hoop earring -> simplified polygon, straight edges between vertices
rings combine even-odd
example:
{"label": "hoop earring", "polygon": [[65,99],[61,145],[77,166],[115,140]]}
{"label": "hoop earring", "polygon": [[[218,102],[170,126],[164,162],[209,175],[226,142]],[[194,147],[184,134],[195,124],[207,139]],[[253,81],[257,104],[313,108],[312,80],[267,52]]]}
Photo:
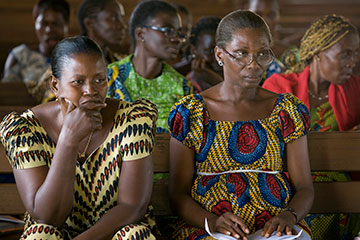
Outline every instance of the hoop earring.
{"label": "hoop earring", "polygon": [[221,68],[223,66],[223,62],[220,60],[219,59],[218,64]]}

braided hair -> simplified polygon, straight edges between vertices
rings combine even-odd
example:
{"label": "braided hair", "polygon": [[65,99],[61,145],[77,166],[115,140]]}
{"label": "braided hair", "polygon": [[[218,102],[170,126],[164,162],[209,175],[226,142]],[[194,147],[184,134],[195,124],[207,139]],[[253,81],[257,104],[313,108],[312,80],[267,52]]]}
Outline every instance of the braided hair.
{"label": "braided hair", "polygon": [[221,19],[215,16],[209,16],[207,17],[203,17],[199,19],[192,29],[190,40],[191,45],[196,46],[199,36],[204,32],[214,32],[214,36],[215,35],[218,25]]}
{"label": "braided hair", "polygon": [[357,29],[351,24],[349,20],[342,16],[332,15],[326,15],[317,19],[309,28],[304,35],[301,40],[299,49],[291,49],[286,55],[284,60],[285,64],[288,68],[287,73],[298,73],[302,72],[307,65],[309,65],[314,56],[323,51],[329,48],[338,42],[351,32],[357,32]]}

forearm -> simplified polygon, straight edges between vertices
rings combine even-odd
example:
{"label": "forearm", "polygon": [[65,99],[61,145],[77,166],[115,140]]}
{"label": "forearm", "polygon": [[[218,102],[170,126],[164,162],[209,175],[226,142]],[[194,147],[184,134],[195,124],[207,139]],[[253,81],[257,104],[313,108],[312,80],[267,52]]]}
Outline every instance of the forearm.
{"label": "forearm", "polygon": [[123,227],[127,225],[139,222],[146,213],[147,206],[135,205],[124,204],[120,204],[110,210],[105,214],[101,218],[97,223],[87,230],[78,236],[73,239],[76,240],[89,240],[87,239],[96,240],[105,240],[111,239],[113,235]]}
{"label": "forearm", "polygon": [[73,205],[74,189],[75,174],[77,151],[77,145],[70,143],[60,136],[54,155],[51,166],[43,183],[36,193],[34,199],[31,211],[29,211],[32,216],[39,221],[57,226],[61,226],[64,222],[70,212]]}
{"label": "forearm", "polygon": [[216,220],[218,216],[206,210],[202,207],[193,199],[188,195],[186,194],[177,194],[179,195],[175,196],[171,202],[173,207],[182,219],[186,221],[188,223],[196,227],[203,228],[204,228],[204,219],[207,218],[209,222],[211,220]]}
{"label": "forearm", "polygon": [[294,209],[297,215],[297,219],[298,221],[302,220],[311,209],[314,197],[314,192],[313,188],[309,187],[305,187],[297,191],[288,205],[288,207],[290,207]]}

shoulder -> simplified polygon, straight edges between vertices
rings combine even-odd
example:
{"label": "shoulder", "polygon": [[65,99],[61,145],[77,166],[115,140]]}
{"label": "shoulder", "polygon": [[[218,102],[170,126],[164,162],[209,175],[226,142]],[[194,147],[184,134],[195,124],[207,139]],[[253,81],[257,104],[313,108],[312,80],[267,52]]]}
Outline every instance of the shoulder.
{"label": "shoulder", "polygon": [[298,106],[303,105],[307,108],[304,104],[298,97],[291,93],[287,93],[283,94],[279,94],[278,102],[282,107],[286,108],[290,108]]}
{"label": "shoulder", "polygon": [[31,110],[28,110],[21,114],[21,115],[15,112],[13,112],[4,117],[4,118],[0,124],[0,137],[3,142],[7,141],[15,137],[16,138],[24,134],[32,133],[34,128],[36,128],[40,126],[40,125],[35,116]]}
{"label": "shoulder", "polygon": [[108,65],[108,70],[107,70],[109,90],[111,92],[115,86],[115,85],[122,84],[128,77],[130,73],[131,69],[131,55],[117,62],[111,63],[113,64]]}
{"label": "shoulder", "polygon": [[128,120],[131,120],[142,119],[146,118],[154,122],[156,121],[158,111],[156,105],[150,101],[146,99],[141,98],[133,102],[130,102],[122,100],[117,100],[118,107],[116,115],[121,115],[125,114]]}
{"label": "shoulder", "polygon": [[164,67],[163,68],[163,74],[167,75],[171,75],[173,78],[177,79],[181,79],[181,80],[185,79],[185,76],[184,76],[175,70],[172,66],[165,62],[163,62]]}
{"label": "shoulder", "polygon": [[112,63],[108,65],[108,69],[113,69],[118,68],[124,65],[129,64],[130,64],[132,56],[133,55],[130,55],[118,61]]}

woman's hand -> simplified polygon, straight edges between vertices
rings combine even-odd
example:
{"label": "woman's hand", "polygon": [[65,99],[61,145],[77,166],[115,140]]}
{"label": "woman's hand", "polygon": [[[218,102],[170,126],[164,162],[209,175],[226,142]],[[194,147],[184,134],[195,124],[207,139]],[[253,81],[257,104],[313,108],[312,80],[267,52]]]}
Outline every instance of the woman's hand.
{"label": "woman's hand", "polygon": [[290,235],[297,234],[293,232],[293,226],[294,226],[296,222],[296,218],[292,213],[288,211],[285,211],[267,221],[261,234],[262,236],[267,237],[267,238],[271,236],[274,231],[276,231],[276,235],[279,237],[284,233],[288,235]]}
{"label": "woman's hand", "polygon": [[247,239],[246,235],[250,233],[250,232],[248,228],[241,218],[237,216],[230,212],[226,212],[219,217],[215,217],[211,219],[209,219],[210,231],[212,232],[216,232],[228,235],[234,237],[238,239]]}
{"label": "woman's hand", "polygon": [[83,103],[82,102],[78,108],[70,101],[67,99],[63,98],[59,101],[64,101],[67,106],[67,110],[64,117],[64,121],[63,125],[62,130],[69,130],[69,133],[73,135],[71,138],[78,142],[84,138],[91,132],[102,128],[102,119],[101,110],[106,107],[106,103],[99,101],[90,101]]}

